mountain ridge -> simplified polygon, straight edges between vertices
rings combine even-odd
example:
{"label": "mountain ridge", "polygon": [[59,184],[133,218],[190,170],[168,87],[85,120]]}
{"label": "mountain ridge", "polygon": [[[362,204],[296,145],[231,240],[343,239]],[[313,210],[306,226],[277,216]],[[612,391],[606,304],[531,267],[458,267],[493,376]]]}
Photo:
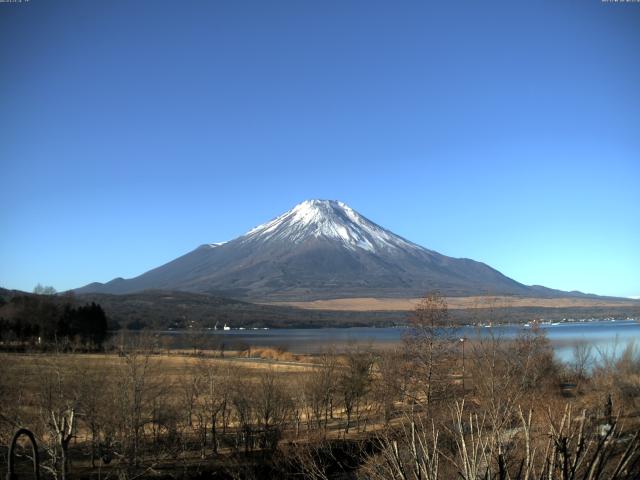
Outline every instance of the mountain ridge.
{"label": "mountain ridge", "polygon": [[393,298],[419,296],[430,290],[438,290],[449,296],[488,295],[522,295],[567,296],[578,295],[537,286],[525,286],[485,264],[471,259],[449,257],[414,243],[378,225],[342,202],[331,200],[307,200],[269,221],[230,241],[201,245],[184,255],[131,279],[116,278],[104,284],[95,282],[74,291],[81,293],[102,293],[119,294],[161,289],[213,294],[260,301],[303,300],[373,296]]}

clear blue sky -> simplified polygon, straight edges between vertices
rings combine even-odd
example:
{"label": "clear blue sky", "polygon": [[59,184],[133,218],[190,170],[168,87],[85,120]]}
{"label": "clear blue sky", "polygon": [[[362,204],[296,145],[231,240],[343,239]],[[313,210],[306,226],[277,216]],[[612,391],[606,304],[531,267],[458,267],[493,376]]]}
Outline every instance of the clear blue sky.
{"label": "clear blue sky", "polygon": [[640,4],[603,3],[599,0],[407,2],[351,1],[92,1],[32,0],[25,3],[0,3],[0,286],[28,290],[40,282],[62,290],[112,278],[135,276],[205,243],[230,239],[309,198],[340,199],[371,219],[406,238],[447,255],[482,260],[522,283],[620,296],[640,296]]}

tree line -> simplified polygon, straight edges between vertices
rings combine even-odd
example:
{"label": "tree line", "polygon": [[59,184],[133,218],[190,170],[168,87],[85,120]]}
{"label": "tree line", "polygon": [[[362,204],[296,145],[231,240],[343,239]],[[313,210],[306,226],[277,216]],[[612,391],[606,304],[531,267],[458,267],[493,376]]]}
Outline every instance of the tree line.
{"label": "tree line", "polygon": [[67,349],[80,346],[86,349],[101,349],[108,335],[109,326],[105,312],[100,305],[93,302],[85,305],[76,305],[75,299],[69,296],[59,297],[49,294],[20,294],[0,301],[0,342],[8,346],[30,344],[39,346],[44,349],[49,348],[56,348]]}

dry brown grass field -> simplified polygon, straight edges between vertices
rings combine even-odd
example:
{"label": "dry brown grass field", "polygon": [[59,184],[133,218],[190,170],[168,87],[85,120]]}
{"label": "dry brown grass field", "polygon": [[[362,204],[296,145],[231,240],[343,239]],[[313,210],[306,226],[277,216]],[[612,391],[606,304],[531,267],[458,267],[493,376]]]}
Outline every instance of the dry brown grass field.
{"label": "dry brown grass field", "polygon": [[[24,353],[0,353],[0,444],[7,445],[17,427],[32,429],[38,442],[43,477],[58,480],[73,478],[215,478],[403,479],[493,478],[519,480],[537,479],[636,480],[640,475],[640,353],[632,343],[620,355],[595,357],[587,344],[578,344],[572,364],[558,364],[543,331],[533,327],[510,341],[492,333],[462,344],[451,332],[446,300],[432,294],[415,305],[411,318],[412,326],[401,344],[385,350],[354,344],[339,353],[330,348],[318,355],[295,355],[283,349],[250,347],[235,351],[206,348],[206,342],[195,342],[191,349],[174,349],[154,334],[122,335],[109,342],[109,352],[81,353],[77,342],[65,342],[65,352],[32,342],[23,344]],[[20,443],[17,457],[22,473],[28,468],[28,451]],[[9,450],[0,447],[0,469],[8,466]]]}
{"label": "dry brown grass field", "polygon": [[[476,309],[499,308],[537,307],[554,308],[587,307],[636,307],[640,305],[638,301],[618,299],[566,298],[537,298],[502,296],[487,297],[483,296],[475,296],[471,297],[447,297],[446,299],[449,309]],[[294,302],[278,302],[270,304],[277,305],[283,305],[315,310],[352,311],[412,311],[421,300],[420,298],[341,298],[335,299]]]}
{"label": "dry brown grass field", "polygon": [[[112,353],[29,353],[0,354],[0,397],[3,407],[0,417],[0,439],[4,444],[18,425],[31,427],[42,446],[43,474],[48,478],[62,478],[62,457],[55,424],[75,414],[66,454],[66,478],[101,476],[125,478],[216,475],[222,478],[403,478],[398,472],[412,464],[417,437],[423,450],[418,461],[438,454],[442,464],[436,478],[451,478],[463,469],[463,451],[447,449],[456,444],[455,429],[476,429],[483,443],[472,448],[487,449],[477,461],[497,469],[508,468],[517,479],[517,461],[528,461],[531,472],[543,471],[545,446],[554,435],[574,449],[577,435],[589,435],[594,446],[582,460],[592,462],[603,425],[613,425],[617,445],[637,445],[640,398],[639,361],[635,353],[587,372],[578,366],[555,365],[543,337],[533,336],[512,342],[493,339],[468,344],[466,363],[444,343],[432,343],[427,330],[397,351],[371,351],[360,348],[338,355],[295,356],[277,349],[253,349],[250,358],[247,353],[200,350],[166,351],[148,347]],[[638,452],[632,451],[622,474],[610,478],[631,479],[640,468]],[[615,461],[626,458],[624,450],[607,443],[601,445]],[[581,434],[573,427],[581,422],[590,424]],[[394,455],[394,445],[406,450],[402,457]],[[440,441],[429,435],[432,428],[440,430]],[[522,458],[525,446],[538,454]],[[6,449],[0,458],[6,466]],[[564,428],[568,414],[574,418]],[[611,474],[611,465],[602,470]]]}

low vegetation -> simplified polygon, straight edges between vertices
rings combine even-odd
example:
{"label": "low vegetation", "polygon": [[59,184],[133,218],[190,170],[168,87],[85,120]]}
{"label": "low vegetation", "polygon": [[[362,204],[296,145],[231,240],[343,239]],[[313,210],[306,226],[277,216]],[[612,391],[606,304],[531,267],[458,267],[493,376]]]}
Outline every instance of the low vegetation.
{"label": "low vegetation", "polygon": [[[557,364],[545,336],[535,328],[511,342],[492,334],[475,341],[460,339],[451,324],[445,301],[436,294],[424,298],[410,317],[411,325],[403,346],[395,350],[376,351],[356,345],[344,353],[329,352],[315,356],[295,356],[286,351],[269,349],[212,350],[201,344],[182,351],[169,350],[150,334],[111,338],[111,348],[101,353],[3,353],[0,359],[0,442],[6,446],[17,427],[32,428],[40,447],[42,474],[50,479],[174,477],[256,478],[471,479],[635,479],[640,477],[640,354],[633,344],[620,354],[595,354],[587,344],[577,346],[572,365]],[[17,467],[27,470],[29,451],[20,444]],[[0,461],[6,466],[7,450],[0,451]]]}

